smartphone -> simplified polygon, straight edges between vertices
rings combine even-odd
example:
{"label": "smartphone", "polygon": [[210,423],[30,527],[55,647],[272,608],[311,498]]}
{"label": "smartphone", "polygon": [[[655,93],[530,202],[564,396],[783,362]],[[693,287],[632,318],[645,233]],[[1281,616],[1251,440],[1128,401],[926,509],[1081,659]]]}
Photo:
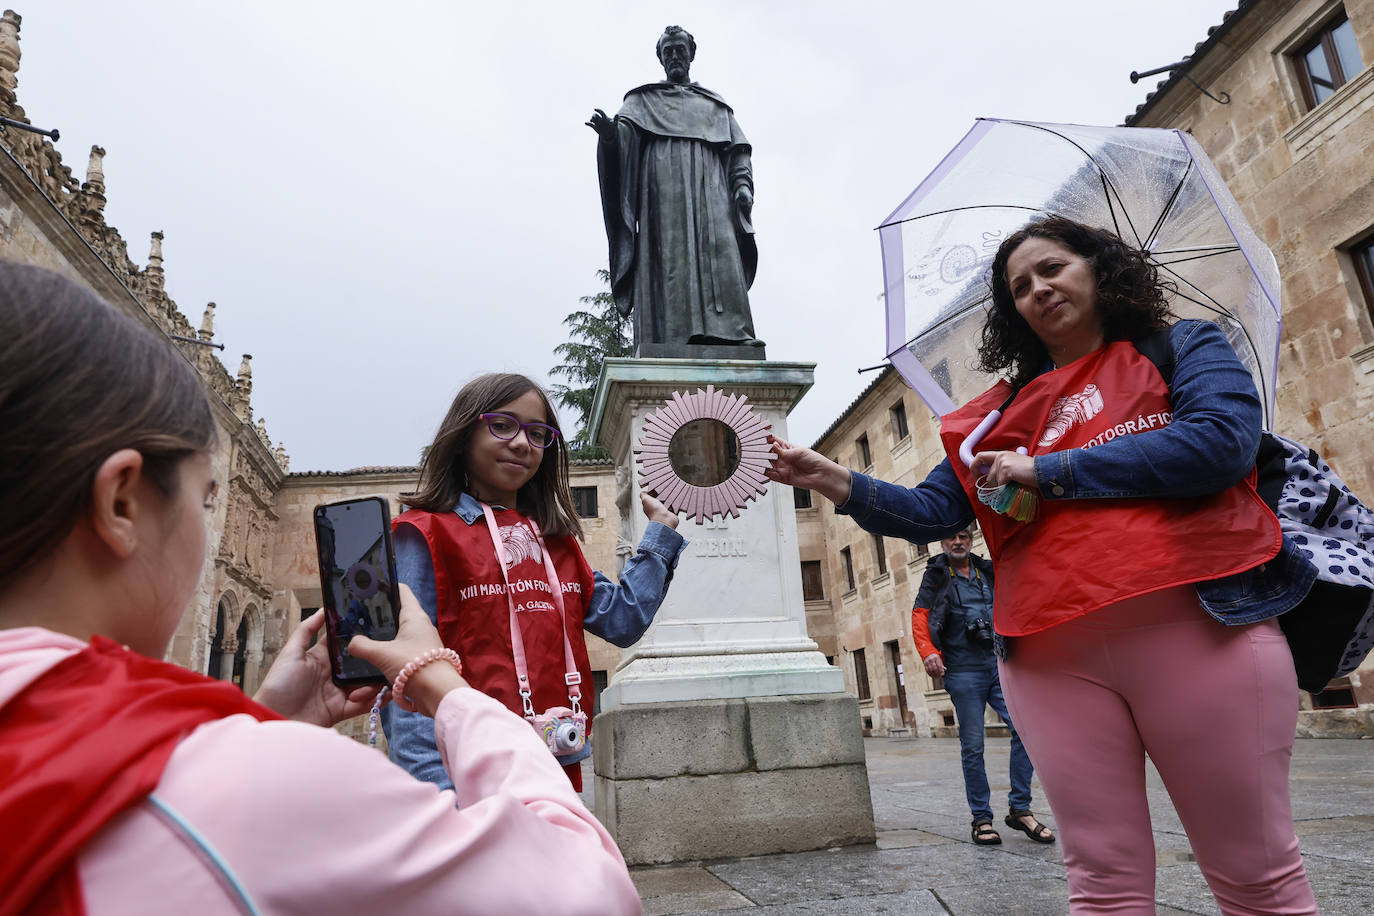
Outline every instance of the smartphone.
{"label": "smartphone", "polygon": [[365,497],[316,506],[314,516],[326,633],[333,682],[344,688],[386,683],[385,677],[374,665],[350,655],[347,648],[353,637],[361,634],[376,640],[392,640],[397,634],[400,605],[388,505],[382,497]]}

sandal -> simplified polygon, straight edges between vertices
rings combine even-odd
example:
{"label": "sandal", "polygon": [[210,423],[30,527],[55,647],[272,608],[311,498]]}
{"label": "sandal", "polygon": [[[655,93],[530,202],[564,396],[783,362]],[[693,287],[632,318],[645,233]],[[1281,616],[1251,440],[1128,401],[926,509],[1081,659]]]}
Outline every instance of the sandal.
{"label": "sandal", "polygon": [[990,820],[980,820],[974,822],[972,826],[972,840],[974,844],[983,846],[998,845],[1002,842],[1000,835],[994,830]]}
{"label": "sandal", "polygon": [[[1038,843],[1045,844],[1055,843],[1056,839],[1045,825],[1039,822],[1030,810],[1012,810],[1004,820],[1009,827],[1024,832],[1029,838]],[[1020,818],[1030,817],[1033,826],[1026,823]]]}

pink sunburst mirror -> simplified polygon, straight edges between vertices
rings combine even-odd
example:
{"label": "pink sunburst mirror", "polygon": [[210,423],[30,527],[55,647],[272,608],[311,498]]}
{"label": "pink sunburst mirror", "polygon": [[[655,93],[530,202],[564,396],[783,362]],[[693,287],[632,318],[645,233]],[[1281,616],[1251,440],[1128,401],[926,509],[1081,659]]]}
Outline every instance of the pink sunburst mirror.
{"label": "pink sunburst mirror", "polygon": [[710,385],[687,396],[675,391],[665,405],[647,417],[635,452],[642,487],[657,496],[668,508],[702,524],[707,518],[722,517],[727,513],[737,518],[748,502],[767,492],[769,482],[764,473],[774,459],[766,438],[772,425],[756,414],[744,395],[727,395]]}

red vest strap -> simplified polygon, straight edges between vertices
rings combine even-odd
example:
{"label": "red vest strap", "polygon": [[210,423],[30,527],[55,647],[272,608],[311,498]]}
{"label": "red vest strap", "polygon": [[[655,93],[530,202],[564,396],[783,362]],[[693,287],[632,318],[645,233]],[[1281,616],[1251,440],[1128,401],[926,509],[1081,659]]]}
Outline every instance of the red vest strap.
{"label": "red vest strap", "polygon": [[232,685],[139,655],[97,635],[88,647],[53,666],[0,709],[0,824],[6,825],[0,845],[0,886],[5,889],[0,916],[29,912],[83,913],[74,861],[82,847],[112,819],[144,798],[157,786],[166,763],[179,741],[200,724],[242,712],[263,720],[282,718],[253,701]]}

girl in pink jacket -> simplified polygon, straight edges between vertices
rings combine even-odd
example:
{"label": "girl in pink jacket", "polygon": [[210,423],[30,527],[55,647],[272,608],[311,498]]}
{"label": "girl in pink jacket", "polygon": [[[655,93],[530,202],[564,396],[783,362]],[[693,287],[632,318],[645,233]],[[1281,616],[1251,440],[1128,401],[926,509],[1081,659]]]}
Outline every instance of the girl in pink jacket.
{"label": "girl in pink jacket", "polygon": [[391,681],[406,668],[405,695],[435,722],[436,741],[455,788],[452,794],[414,780],[379,754],[323,727],[367,710],[376,687],[345,693],[331,684],[318,615],[296,628],[253,701],[234,688],[160,661],[200,580],[216,484],[210,461],[217,425],[198,376],[176,350],[70,281],[38,269],[0,263],[0,531],[0,884],[0,914],[369,913],[639,913],[638,897],[614,842],[578,799],[545,747],[523,720],[465,684],[458,666],[432,658],[441,642],[421,607],[403,590],[400,634],[390,643],[354,638],[349,651],[377,665]]}

